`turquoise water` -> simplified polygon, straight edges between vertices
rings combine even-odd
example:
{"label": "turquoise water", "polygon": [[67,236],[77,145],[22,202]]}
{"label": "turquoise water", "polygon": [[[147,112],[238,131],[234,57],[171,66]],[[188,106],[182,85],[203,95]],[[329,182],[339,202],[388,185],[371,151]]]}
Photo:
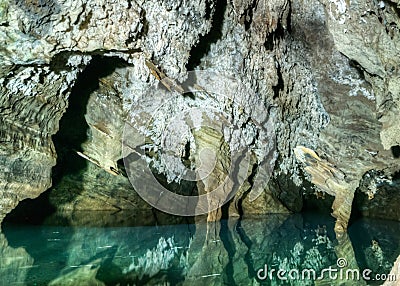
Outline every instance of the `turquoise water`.
{"label": "turquoise water", "polygon": [[[78,219],[74,226],[58,225],[54,222],[40,225],[4,224],[0,236],[1,253],[0,260],[0,285],[339,285],[339,280],[346,285],[381,285],[382,281],[347,280],[334,277],[301,277],[301,271],[305,269],[313,269],[317,275],[324,269],[334,266],[337,270],[344,269],[371,269],[371,277],[376,274],[387,274],[400,251],[400,224],[396,222],[361,219],[352,223],[347,236],[337,240],[333,232],[334,220],[330,216],[312,215],[275,215],[226,220],[216,223],[208,223],[200,219],[195,223],[189,222],[170,225],[156,223],[142,227],[136,220],[130,224],[124,221],[123,225],[111,219],[101,225],[107,215],[112,218],[112,214],[102,213],[90,213],[90,217],[98,217],[100,222],[91,226]],[[343,268],[337,266],[338,258],[345,259],[348,265]],[[286,271],[285,280],[278,278],[276,272],[281,269]],[[270,269],[276,269],[274,273],[269,273]],[[292,270],[292,276],[287,275]]]}

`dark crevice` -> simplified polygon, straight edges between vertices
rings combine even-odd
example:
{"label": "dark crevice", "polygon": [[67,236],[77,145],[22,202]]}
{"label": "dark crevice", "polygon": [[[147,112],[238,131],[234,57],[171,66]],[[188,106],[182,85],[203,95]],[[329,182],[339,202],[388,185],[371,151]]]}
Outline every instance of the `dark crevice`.
{"label": "dark crevice", "polygon": [[391,22],[388,26],[387,24],[385,28],[386,29],[386,33],[389,35],[392,40],[393,40],[395,32],[395,30],[398,34],[399,30],[399,29],[396,23],[395,22]]}
{"label": "dark crevice", "polygon": [[361,14],[361,17],[365,17],[366,15],[370,15],[377,16],[376,12],[371,10],[367,11],[364,12],[366,13]]}
{"label": "dark crevice", "polygon": [[[222,214],[221,221],[221,228],[219,234],[224,247],[228,253],[229,261],[226,266],[224,271],[227,275],[226,277],[227,281],[225,281],[227,285],[236,285],[234,281],[233,272],[234,274],[234,267],[233,269],[234,261],[233,259],[236,252],[231,231],[230,231],[228,223],[229,221],[229,208],[232,202],[232,199],[230,202],[222,206],[221,209]],[[232,176],[234,183],[234,188],[239,188],[240,186],[237,178],[237,174],[239,173],[239,164],[235,164],[234,168],[232,172]],[[236,160],[236,162],[241,162],[247,154],[243,153]]]}
{"label": "dark crevice", "polygon": [[193,47],[190,53],[189,61],[186,65],[187,70],[193,70],[201,64],[201,59],[209,53],[211,45],[217,41],[222,38],[222,31],[224,16],[226,10],[227,4],[227,0],[217,0],[211,22],[212,22],[212,26],[209,32],[205,35],[200,37],[196,46]]}
{"label": "dark crevice", "polygon": [[248,176],[248,181],[250,185],[250,189],[243,193],[242,197],[238,200],[238,210],[240,217],[243,217],[244,212],[243,209],[242,205],[243,201],[251,191],[253,188],[254,183],[254,179],[257,173],[258,169],[258,164],[253,164],[252,171],[249,177]]}
{"label": "dark crevice", "polygon": [[[398,191],[400,172],[394,172],[391,177],[387,177],[384,171],[380,170],[370,170],[364,174],[355,193],[349,225],[358,220],[365,217],[392,220],[398,220],[398,212],[394,211],[387,211],[388,209],[393,210],[397,208],[395,203],[398,199]],[[369,192],[371,185],[376,186],[376,193],[372,197]]]}
{"label": "dark crevice", "polygon": [[288,5],[288,10],[289,8],[287,19],[287,30],[289,34],[292,33],[292,21],[291,17],[292,13],[292,4],[290,0],[289,0]]}
{"label": "dark crevice", "polygon": [[253,21],[253,14],[254,12],[257,8],[258,1],[257,0],[253,0],[251,7],[245,11],[245,15],[241,16],[244,17],[244,24],[246,32],[248,30],[249,30]]}
{"label": "dark crevice", "polygon": [[192,166],[190,159],[190,141],[187,141],[185,145],[184,152],[183,156],[181,157],[181,161],[184,166],[188,169],[190,170]]}
{"label": "dark crevice", "polygon": [[54,206],[50,204],[49,195],[50,197],[50,190],[48,190],[41,194],[38,198],[34,199],[26,199],[22,201],[4,218],[3,223],[5,226],[9,223],[14,224],[42,225],[46,217],[48,217],[53,214],[56,210]]}
{"label": "dark crevice", "polygon": [[266,39],[264,43],[264,47],[265,47],[267,51],[273,51],[274,47],[277,42],[285,37],[285,30],[283,24],[282,26],[282,21],[281,17],[278,21],[276,29],[272,32],[268,34]]}
{"label": "dark crevice", "polygon": [[301,209],[301,213],[314,213],[320,215],[325,215],[330,216],[332,210],[331,208],[333,204],[335,198],[332,196],[319,191],[307,178],[307,176],[304,170],[300,168],[299,172],[299,176],[303,182],[302,186],[303,190],[302,192],[303,200],[303,205]]}
{"label": "dark crevice", "polygon": [[[226,280],[228,281],[223,281],[228,285],[236,285],[234,281],[233,272],[234,274],[234,269],[233,265],[234,263],[233,259],[236,252],[231,231],[230,231],[228,223],[230,221],[227,219],[222,219],[221,222],[221,227],[220,231],[219,236],[223,244],[226,251],[227,251],[229,260],[225,267],[224,271],[226,274]],[[221,208],[222,210],[222,215],[223,217],[227,217],[229,216],[228,211],[228,203]]]}
{"label": "dark crevice", "polygon": [[400,7],[398,6],[399,4],[389,1],[386,1],[385,3],[391,6],[392,10],[396,13],[397,18],[400,18]]}
{"label": "dark crevice", "polygon": [[361,65],[361,64],[356,61],[357,60],[349,59],[349,63],[350,67],[355,68],[360,78],[361,79],[365,81],[364,69]]}
{"label": "dark crevice", "polygon": [[350,216],[348,224],[350,226],[356,221],[363,217],[361,210],[359,206],[359,202],[361,201],[365,201],[365,193],[360,192],[360,191],[358,188],[355,192],[354,198],[352,204]]}
{"label": "dark crevice", "polygon": [[[243,161],[246,155],[247,154],[242,153],[236,160],[236,164],[231,172],[231,176],[233,180],[233,188],[232,192],[238,191],[240,189],[241,185],[238,180],[239,169],[240,165],[241,164],[238,163]],[[222,211],[222,219],[229,219],[229,210],[228,212],[229,207],[234,200],[235,199],[232,199],[226,204],[221,207]],[[238,209],[239,215],[241,215],[240,212],[244,212],[241,209],[241,199],[243,199],[243,195],[242,198],[239,199],[237,207]]]}
{"label": "dark crevice", "polygon": [[160,173],[151,165],[150,167],[155,178],[163,187],[173,193],[185,196],[194,196],[198,194],[198,191],[196,182],[192,181],[182,180],[179,182],[171,181],[173,182],[168,182],[168,180],[165,174],[164,173]]}
{"label": "dark crevice", "polygon": [[306,212],[308,213],[312,213],[324,215],[328,215],[332,212],[331,208],[333,204],[334,200],[334,197],[330,195],[322,193],[322,192],[317,193],[317,189],[316,191],[311,184],[306,188],[306,190],[304,196],[304,201],[303,206],[301,210],[302,213]]}
{"label": "dark crevice", "polygon": [[241,221],[240,219],[236,225],[235,229],[241,240],[247,248],[247,251],[244,257],[245,262],[248,267],[248,277],[252,278],[256,277],[256,271],[254,267],[255,264],[251,255],[252,242],[251,240],[246,234],[244,230],[241,225]]}
{"label": "dark crevice", "polygon": [[272,86],[274,93],[273,99],[275,100],[275,99],[279,98],[280,92],[284,90],[284,83],[282,74],[280,65],[281,64],[277,63],[277,68],[278,82],[276,86]]}
{"label": "dark crevice", "polygon": [[83,152],[81,145],[88,140],[88,133],[89,127],[84,116],[87,112],[87,106],[90,96],[95,90],[99,89],[99,79],[107,76],[113,73],[117,67],[125,67],[128,65],[125,61],[117,57],[112,57],[94,56],[91,62],[79,76],[71,92],[68,107],[59,124],[59,132],[53,136],[53,140],[58,157],[56,167],[53,168],[53,178],[55,185],[64,176],[71,173],[76,174],[80,173],[86,166],[87,161],[76,154],[76,151]]}
{"label": "dark crevice", "polygon": [[[269,187],[271,191],[273,196],[286,207],[289,211],[294,212],[301,212],[304,206],[304,202],[303,191],[302,186],[297,186],[291,179],[291,172],[285,175],[281,174],[275,176],[270,179],[269,183]],[[279,166],[282,160],[279,156],[275,166]]]}
{"label": "dark crevice", "polygon": [[398,146],[392,146],[391,149],[392,153],[394,158],[400,158],[400,145],[396,145]]}
{"label": "dark crevice", "polygon": [[138,39],[143,39],[147,36],[149,29],[149,23],[146,17],[146,12],[143,8],[140,13],[140,21],[142,24],[143,25],[141,30],[138,34],[134,33],[128,37],[129,38],[125,41],[125,45],[129,46],[128,45],[135,42]]}
{"label": "dark crevice", "polygon": [[93,13],[94,12],[90,11],[84,20],[80,23],[79,28],[79,30],[86,30],[88,27],[93,15]]}
{"label": "dark crevice", "polygon": [[365,78],[365,73],[369,75],[371,77],[375,78],[377,77],[382,79],[382,77],[380,75],[376,74],[374,74],[366,70],[360,63],[355,60],[350,58],[346,55],[342,53],[340,53],[341,55],[347,59],[348,59],[349,63],[350,66],[357,69],[359,73],[362,78]]}
{"label": "dark crevice", "polygon": [[118,173],[125,177],[128,177],[126,169],[124,163],[123,159],[121,159],[117,161]]}
{"label": "dark crevice", "polygon": [[87,4],[86,3],[82,3],[82,8],[78,15],[77,16],[75,22],[72,23],[71,27],[74,26],[76,26],[79,22],[80,21],[82,16],[85,12],[87,7]]}
{"label": "dark crevice", "polygon": [[39,83],[43,85],[45,82],[45,74],[44,72],[40,72],[36,70],[35,71],[39,73]]}
{"label": "dark crevice", "polygon": [[209,20],[211,18],[213,9],[214,8],[213,6],[214,4],[212,0],[210,1],[206,1],[205,8],[205,14],[206,20]]}
{"label": "dark crevice", "polygon": [[392,176],[392,180],[395,181],[400,181],[400,171],[395,172]]}

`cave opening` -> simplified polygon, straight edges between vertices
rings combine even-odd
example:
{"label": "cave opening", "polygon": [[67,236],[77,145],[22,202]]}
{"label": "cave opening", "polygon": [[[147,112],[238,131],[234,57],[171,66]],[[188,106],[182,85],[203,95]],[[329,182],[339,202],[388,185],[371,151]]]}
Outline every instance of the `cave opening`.
{"label": "cave opening", "polygon": [[[89,162],[76,153],[83,151],[81,145],[88,140],[89,134],[89,127],[86,121],[85,116],[90,95],[99,88],[99,80],[113,73],[117,68],[124,67],[128,65],[124,60],[117,57],[106,57],[99,55],[95,55],[87,66],[78,77],[72,89],[68,99],[68,106],[59,123],[59,131],[52,138],[57,155],[57,162],[52,171],[52,187],[43,193],[37,199],[28,199],[21,201],[17,207],[5,217],[4,223],[19,223],[39,225],[43,224],[44,220],[56,212],[57,206],[52,203],[50,199],[51,194],[64,177],[69,177],[73,180],[75,189],[82,188],[82,174],[87,168]],[[71,200],[74,198],[70,194],[66,194],[65,200]],[[58,223],[63,224],[66,222],[59,222]]]}
{"label": "cave opening", "polygon": [[90,63],[80,75],[71,91],[68,108],[61,119],[59,125],[59,131],[53,136],[53,140],[57,154],[57,164],[53,170],[53,184],[57,184],[62,177],[71,174],[77,174],[86,168],[88,162],[76,153],[83,151],[81,145],[88,140],[89,135],[88,131],[89,127],[86,121],[85,116],[90,95],[99,88],[99,79],[112,74],[118,67],[124,67],[128,65],[124,60],[117,57],[94,56]]}

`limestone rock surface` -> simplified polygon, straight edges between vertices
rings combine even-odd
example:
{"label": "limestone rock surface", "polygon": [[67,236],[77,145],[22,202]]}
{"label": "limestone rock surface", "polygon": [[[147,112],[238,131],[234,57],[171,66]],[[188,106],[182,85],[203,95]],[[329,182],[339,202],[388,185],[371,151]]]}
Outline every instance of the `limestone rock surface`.
{"label": "limestone rock surface", "polygon": [[[305,199],[319,186],[310,186],[311,178],[293,153],[296,146],[306,146],[343,173],[343,181],[349,188],[349,205],[355,195],[365,215],[400,219],[394,205],[380,198],[388,196],[387,188],[397,186],[399,166],[399,52],[398,3],[394,1],[294,1],[284,0],[262,1],[253,0],[137,1],[4,1],[0,1],[0,111],[1,115],[0,138],[0,194],[0,219],[24,199],[36,197],[51,187],[53,181],[57,189],[67,190],[69,185],[59,186],[63,176],[68,177],[65,166],[97,181],[91,187],[102,185],[110,191],[103,193],[88,190],[87,196],[103,202],[110,197],[114,209],[135,208],[145,203],[128,187],[112,193],[112,185],[118,180],[121,186],[129,186],[121,162],[128,154],[122,152],[123,126],[133,118],[147,141],[133,141],[133,149],[146,150],[146,160],[160,181],[176,192],[202,192],[202,186],[219,185],[226,176],[227,158],[232,150],[247,147],[255,163],[243,171],[242,186],[228,208],[231,214],[266,212],[301,211]],[[216,172],[212,184],[205,181],[182,188],[184,173],[198,163],[195,132],[177,127],[167,141],[163,135],[183,107],[212,107],[222,114],[226,114],[231,127],[224,130],[224,144],[209,144],[226,160]],[[227,84],[215,85],[212,89],[182,95],[190,69],[212,71],[241,83],[235,90]],[[156,85],[173,98],[161,113],[154,111],[165,102],[154,92]],[[92,175],[102,171],[118,176],[114,181],[103,175]],[[87,202],[78,197],[82,193],[79,189],[70,202]],[[216,91],[226,92],[233,103],[222,96],[211,96]],[[252,204],[255,194],[262,194],[263,201]],[[80,203],[76,209],[88,207],[92,203]],[[166,145],[172,148],[170,153],[162,151]],[[382,211],[378,212],[374,200],[378,201]],[[86,161],[86,166],[80,165],[78,157]],[[109,209],[102,203],[95,208]],[[394,198],[398,199],[398,192],[393,191]],[[266,207],[271,201],[275,207]]]}

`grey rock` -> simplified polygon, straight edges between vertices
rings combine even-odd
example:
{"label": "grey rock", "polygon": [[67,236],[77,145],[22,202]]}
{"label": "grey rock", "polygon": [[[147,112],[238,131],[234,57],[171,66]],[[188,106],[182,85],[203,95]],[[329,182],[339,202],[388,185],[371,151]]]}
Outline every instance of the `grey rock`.
{"label": "grey rock", "polygon": [[[311,189],[303,189],[311,179],[294,155],[295,146],[304,146],[317,152],[320,157],[342,172],[350,193],[349,206],[356,190],[372,199],[387,195],[374,185],[381,177],[390,181],[398,170],[399,122],[399,17],[397,13],[398,2],[329,0],[300,2],[284,0],[264,1],[104,1],[41,1],[41,7],[31,1],[0,2],[0,61],[2,68],[0,72],[1,91],[0,96],[1,128],[0,164],[4,171],[0,174],[1,218],[25,198],[33,198],[51,187],[52,167],[56,166],[56,155],[63,162],[61,154],[56,154],[51,137],[58,132],[60,119],[68,114],[68,105],[80,95],[71,92],[83,70],[97,59],[114,59],[125,64],[117,66],[108,74],[95,78],[99,87],[88,93],[84,117],[87,135],[75,151],[95,165],[83,170],[90,179],[88,196],[92,193],[90,186],[103,185],[108,190],[104,196],[97,192],[96,198],[111,197],[118,208],[128,208],[119,197],[127,195],[135,207],[143,203],[132,191],[118,163],[128,154],[121,154],[121,139],[124,135],[122,126],[130,119],[135,118],[141,131],[146,135],[152,150],[147,162],[169,184],[179,184],[184,171],[182,160],[187,142],[192,156],[185,159],[187,164],[196,163],[196,144],[208,136],[196,136],[186,129],[175,129],[185,139],[181,142],[172,138],[169,143],[174,149],[173,155],[161,153],[164,123],[176,117],[184,106],[212,106],[229,117],[230,123],[243,127],[241,132],[225,130],[226,145],[233,149],[246,146],[253,152],[258,168],[243,170],[245,186],[239,191],[230,210],[232,215],[243,211],[256,212],[245,202],[254,190],[264,192],[263,212],[299,211],[302,207],[304,193],[314,193]],[[178,83],[187,79],[187,68],[209,69],[243,83],[239,91],[252,90],[251,94],[238,92],[233,99],[244,106],[244,112],[219,98],[203,94],[203,98],[180,96]],[[152,125],[145,124],[154,112],[154,104],[163,102],[160,93],[149,97],[156,84],[172,88],[175,100],[171,106],[156,114]],[[268,158],[268,166],[273,167],[272,180],[255,185],[251,178],[262,172],[260,166]],[[200,193],[202,186],[220,185],[226,171],[221,168],[215,172],[215,182],[201,182],[198,186]],[[222,166],[228,162],[226,149],[210,144],[224,158]],[[116,178],[93,175],[103,170],[120,175]],[[248,122],[266,123],[266,133],[258,133],[256,125]],[[110,191],[117,180],[122,187],[118,193]],[[390,208],[385,208],[388,217],[400,219]],[[212,91],[226,92],[226,86],[222,84]],[[275,208],[264,208],[269,201],[274,201]],[[373,177],[367,184],[364,177],[368,172]],[[71,201],[79,200],[81,189]],[[149,60],[156,69],[149,68]]]}

